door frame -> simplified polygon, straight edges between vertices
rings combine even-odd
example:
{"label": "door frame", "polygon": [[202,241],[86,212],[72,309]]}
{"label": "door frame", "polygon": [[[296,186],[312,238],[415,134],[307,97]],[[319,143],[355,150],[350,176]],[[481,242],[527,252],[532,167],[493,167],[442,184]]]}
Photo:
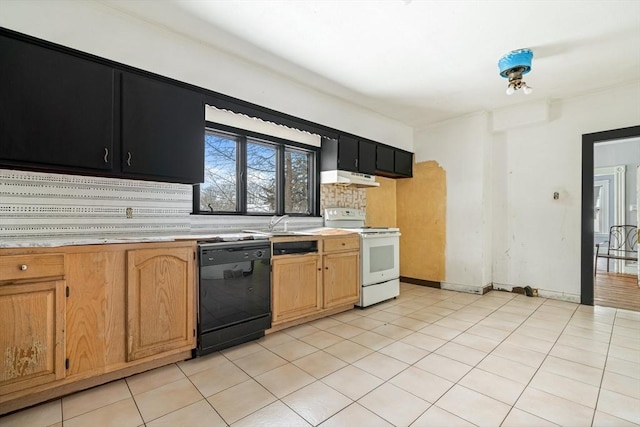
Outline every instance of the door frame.
{"label": "door frame", "polygon": [[593,189],[594,171],[594,144],[601,142],[632,138],[640,136],[640,125],[630,127],[586,134],[582,134],[582,177],[581,218],[581,304],[588,305],[593,305],[594,297],[594,262],[593,243],[594,235],[593,224],[594,218],[593,211],[594,193]]}

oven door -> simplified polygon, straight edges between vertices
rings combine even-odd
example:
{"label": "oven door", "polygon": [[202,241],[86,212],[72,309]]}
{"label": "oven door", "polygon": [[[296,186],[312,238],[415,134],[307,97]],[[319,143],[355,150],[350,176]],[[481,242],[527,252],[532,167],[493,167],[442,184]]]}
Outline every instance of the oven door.
{"label": "oven door", "polygon": [[361,256],[362,260],[361,281],[363,286],[379,283],[395,279],[399,277],[399,241],[400,233],[367,233],[361,234]]}

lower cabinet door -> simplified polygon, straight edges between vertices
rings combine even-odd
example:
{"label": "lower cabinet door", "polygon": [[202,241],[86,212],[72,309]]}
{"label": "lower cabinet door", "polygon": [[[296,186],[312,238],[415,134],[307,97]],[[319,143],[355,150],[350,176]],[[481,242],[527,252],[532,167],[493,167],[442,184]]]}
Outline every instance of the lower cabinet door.
{"label": "lower cabinet door", "polygon": [[127,255],[127,360],[131,361],[173,350],[192,348],[194,343],[193,306],[194,277],[193,272],[193,247],[130,250]]}
{"label": "lower cabinet door", "polygon": [[321,284],[319,278],[320,271],[319,262],[319,255],[303,255],[278,258],[273,258],[272,295],[272,314],[273,324],[277,324],[283,321],[293,320],[318,311],[322,309],[322,301]]}
{"label": "lower cabinet door", "polygon": [[97,250],[89,252],[85,251],[67,254],[67,283],[70,289],[66,302],[66,352],[68,363],[66,377],[98,375],[112,370],[121,368],[126,359],[125,342],[126,321],[125,296],[126,289],[125,282],[126,250]]}
{"label": "lower cabinet door", "polygon": [[65,377],[64,345],[65,298],[64,294],[65,280],[55,280],[14,285],[0,285],[0,379],[0,396],[5,394],[61,379]]}
{"label": "lower cabinet door", "polygon": [[324,269],[323,274],[324,308],[330,308],[342,305],[358,302],[360,293],[359,270],[360,266],[359,257],[359,252],[344,252],[346,253],[325,254],[323,259]]}

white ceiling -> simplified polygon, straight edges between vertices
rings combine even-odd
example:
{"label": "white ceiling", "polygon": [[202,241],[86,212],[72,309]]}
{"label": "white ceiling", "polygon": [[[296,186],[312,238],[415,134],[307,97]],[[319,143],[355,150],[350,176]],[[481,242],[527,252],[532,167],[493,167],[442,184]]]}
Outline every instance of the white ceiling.
{"label": "white ceiling", "polygon": [[[472,0],[277,0],[166,0],[162,1],[102,0],[108,5],[265,66],[289,78],[418,128],[434,122],[478,111],[495,109],[534,100],[563,98],[634,81],[640,80],[640,1],[516,0],[506,1]],[[524,79],[535,91],[526,97],[521,90],[510,96],[505,95],[506,80],[498,75],[497,61],[504,53],[520,48],[531,48],[534,53],[532,70]]]}

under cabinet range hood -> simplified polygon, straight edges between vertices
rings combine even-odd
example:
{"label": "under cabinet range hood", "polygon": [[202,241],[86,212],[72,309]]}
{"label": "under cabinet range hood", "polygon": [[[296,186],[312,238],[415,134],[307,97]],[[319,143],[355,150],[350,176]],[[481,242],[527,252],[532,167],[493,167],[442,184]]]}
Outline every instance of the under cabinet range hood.
{"label": "under cabinet range hood", "polygon": [[381,184],[375,181],[375,176],[366,174],[337,170],[330,171],[321,171],[321,184],[334,184],[359,187],[377,187]]}

